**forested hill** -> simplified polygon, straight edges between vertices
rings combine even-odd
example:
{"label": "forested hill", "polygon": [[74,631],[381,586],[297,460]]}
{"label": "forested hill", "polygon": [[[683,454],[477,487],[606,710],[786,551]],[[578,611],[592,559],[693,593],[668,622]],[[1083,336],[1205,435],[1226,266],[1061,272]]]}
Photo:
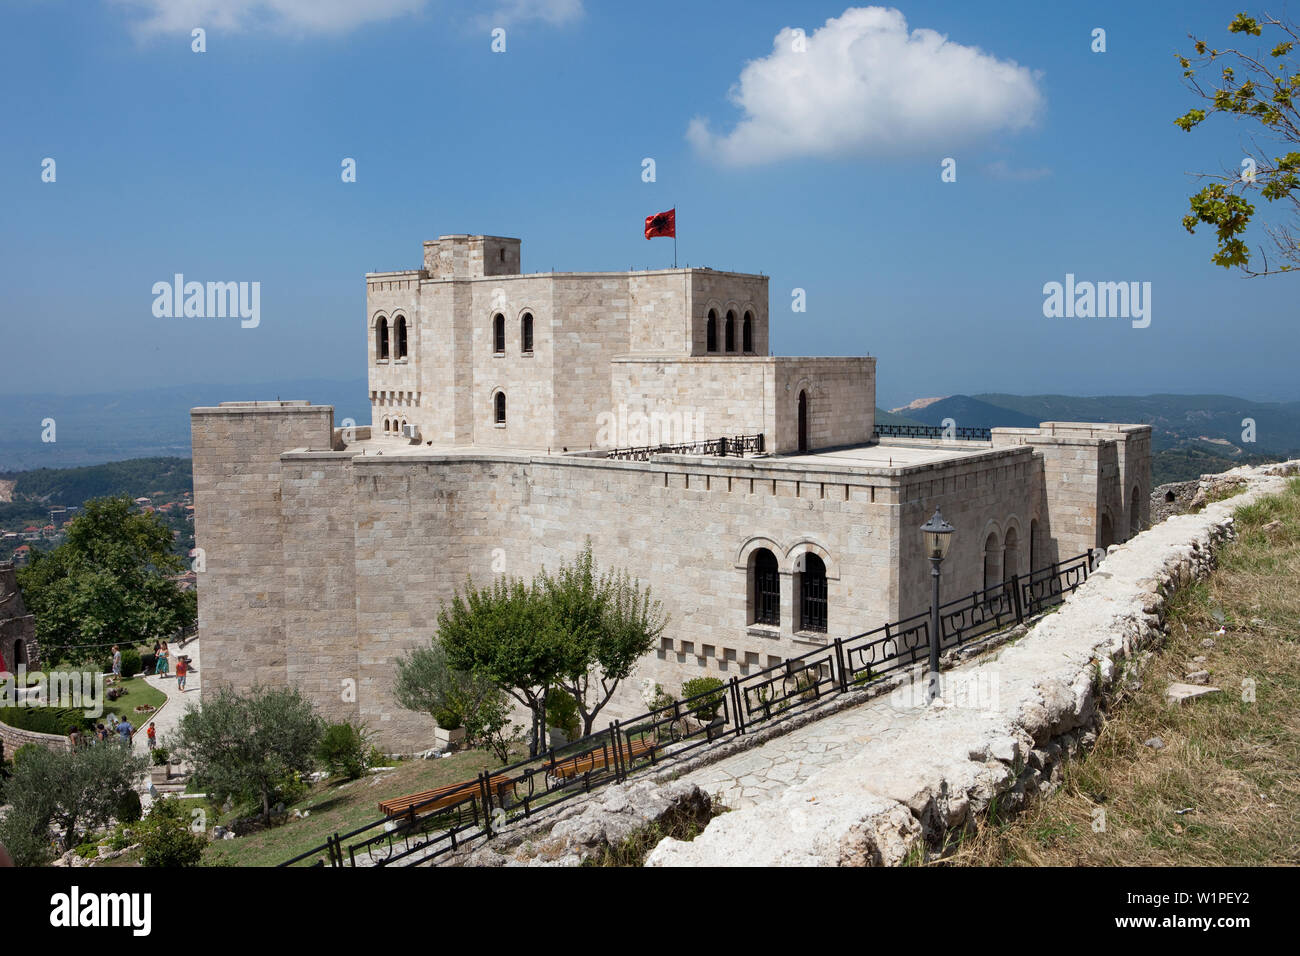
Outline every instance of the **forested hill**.
{"label": "forested hill", "polygon": [[26,471],[0,472],[0,528],[38,519],[44,524],[51,506],[78,506],[88,499],[107,496],[126,495],[133,498],[144,496],[169,502],[192,490],[192,469],[190,459],[175,457],[156,457],[135,459],[74,468],[43,468]]}

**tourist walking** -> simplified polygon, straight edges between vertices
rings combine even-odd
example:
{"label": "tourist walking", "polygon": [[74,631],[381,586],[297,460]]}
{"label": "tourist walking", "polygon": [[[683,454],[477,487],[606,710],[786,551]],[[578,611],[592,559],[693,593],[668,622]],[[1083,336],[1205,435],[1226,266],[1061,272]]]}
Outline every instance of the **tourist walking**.
{"label": "tourist walking", "polygon": [[181,692],[185,692],[186,688],[186,679],[188,672],[188,663],[186,658],[182,656],[178,658],[176,670],[177,687]]}
{"label": "tourist walking", "polygon": [[156,747],[156,730],[154,725],[152,722],[148,724],[146,733],[148,749],[152,752]]}
{"label": "tourist walking", "polygon": [[131,741],[134,729],[128,719],[124,719],[117,725],[117,730],[123,743],[129,745]]}
{"label": "tourist walking", "polygon": [[160,643],[156,656],[155,675],[168,676],[169,666],[169,650],[167,642],[165,640]]}
{"label": "tourist walking", "polygon": [[111,666],[113,678],[119,683],[121,679],[122,658],[121,653],[117,645],[112,645],[112,666]]}

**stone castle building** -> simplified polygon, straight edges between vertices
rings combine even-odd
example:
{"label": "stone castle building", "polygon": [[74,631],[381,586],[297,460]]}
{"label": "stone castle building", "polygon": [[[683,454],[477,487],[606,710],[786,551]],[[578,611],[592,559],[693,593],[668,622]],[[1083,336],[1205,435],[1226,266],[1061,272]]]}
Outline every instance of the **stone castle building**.
{"label": "stone castle building", "polygon": [[[470,577],[482,584],[499,572],[522,578],[575,556],[589,538],[599,567],[625,568],[653,591],[672,619],[661,641],[601,717],[640,712],[639,681],[649,677],[674,694],[688,677],[742,675],[928,607],[929,573],[918,530],[937,506],[957,530],[944,570],[945,595],[966,593],[1131,535],[1149,521],[1150,426],[1076,423],[997,429],[984,441],[875,439],[875,358],[798,358],[769,356],[768,278],[692,267],[641,272],[523,274],[518,239],[453,234],[425,244],[421,268],[366,275],[371,423],[334,422],[333,408],[301,401],[228,403],[192,410],[197,545],[205,555],[198,591],[206,686],[298,685],[331,718],[365,721],[388,748],[410,750],[431,745],[432,720],[399,708],[391,698],[395,659],[435,635],[438,608]],[[721,457],[701,447],[611,459],[610,448],[725,438],[745,454]]]}
{"label": "stone castle building", "polygon": [[13,673],[20,667],[33,667],[39,664],[39,656],[35,639],[35,618],[27,610],[18,586],[15,565],[11,562],[2,562],[0,566],[0,663],[0,671],[8,670]]}

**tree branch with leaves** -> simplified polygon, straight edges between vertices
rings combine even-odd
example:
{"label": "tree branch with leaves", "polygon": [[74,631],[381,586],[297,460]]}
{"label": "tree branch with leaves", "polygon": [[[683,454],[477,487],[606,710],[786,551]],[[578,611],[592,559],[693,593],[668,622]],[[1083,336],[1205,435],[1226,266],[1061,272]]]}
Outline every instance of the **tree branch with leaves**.
{"label": "tree branch with leaves", "polygon": [[[1270,158],[1252,139],[1253,151],[1243,161],[1241,169],[1226,170],[1221,174],[1198,174],[1210,182],[1189,198],[1191,213],[1183,218],[1183,226],[1193,235],[1200,224],[1214,227],[1218,249],[1210,261],[1225,268],[1237,268],[1250,277],[1293,271],[1300,266],[1300,148]],[[1217,49],[1192,35],[1195,56],[1177,55],[1188,87],[1206,103],[1208,108],[1193,108],[1173,122],[1189,133],[1217,113],[1260,124],[1257,132],[1286,147],[1300,146],[1300,118],[1295,101],[1300,95],[1300,77],[1292,58],[1300,33],[1297,24],[1264,14],[1257,19],[1240,12],[1228,27],[1229,33],[1247,38],[1262,37],[1266,27],[1274,44],[1266,54],[1235,48]],[[1271,263],[1267,246],[1258,248],[1260,268],[1253,264],[1251,251],[1243,236],[1258,211],[1249,197],[1258,195],[1269,203],[1281,203],[1288,211],[1262,228],[1272,244],[1274,259]],[[1218,69],[1214,81],[1202,81],[1201,75]]]}

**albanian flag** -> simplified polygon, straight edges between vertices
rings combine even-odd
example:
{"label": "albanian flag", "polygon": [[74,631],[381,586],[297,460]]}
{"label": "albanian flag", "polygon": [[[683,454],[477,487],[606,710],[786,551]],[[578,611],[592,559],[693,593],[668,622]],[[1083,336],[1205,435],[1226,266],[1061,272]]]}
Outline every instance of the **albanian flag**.
{"label": "albanian flag", "polygon": [[675,208],[646,217],[644,235],[647,240],[656,237],[675,237]]}

